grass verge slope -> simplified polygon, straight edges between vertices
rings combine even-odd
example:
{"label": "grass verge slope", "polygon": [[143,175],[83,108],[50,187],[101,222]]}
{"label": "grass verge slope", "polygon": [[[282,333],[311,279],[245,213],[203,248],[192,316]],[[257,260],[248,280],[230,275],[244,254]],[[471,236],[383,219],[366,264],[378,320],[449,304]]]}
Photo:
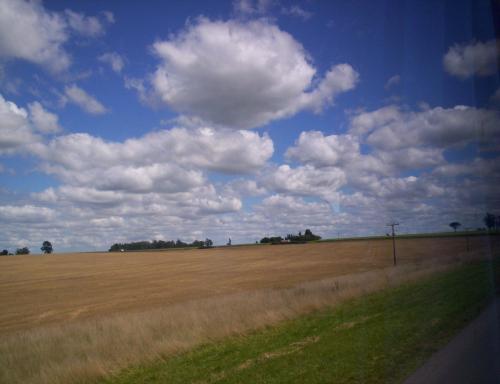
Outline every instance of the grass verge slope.
{"label": "grass verge slope", "polygon": [[499,278],[499,263],[483,262],[465,265],[418,282],[409,283],[343,303],[332,309],[317,311],[279,326],[245,336],[229,338],[222,342],[207,345],[190,352],[130,369],[106,381],[109,384],[150,383],[273,383],[294,382],[323,383],[327,382],[344,383],[368,382],[373,383],[396,383],[401,381],[435,351],[445,344],[457,331],[474,318],[495,293]]}

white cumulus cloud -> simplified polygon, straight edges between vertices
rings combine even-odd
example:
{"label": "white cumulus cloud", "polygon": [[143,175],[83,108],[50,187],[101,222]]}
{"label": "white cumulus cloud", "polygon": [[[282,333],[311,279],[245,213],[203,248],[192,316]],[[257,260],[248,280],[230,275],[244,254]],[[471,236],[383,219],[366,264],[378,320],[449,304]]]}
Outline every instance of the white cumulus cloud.
{"label": "white cumulus cloud", "polygon": [[27,109],[20,107],[15,103],[6,99],[0,94],[0,154],[13,153],[40,141],[42,137],[38,134],[50,134],[59,132],[61,128],[58,123],[58,116],[44,109],[40,103],[36,101],[29,104]]}
{"label": "white cumulus cloud", "polygon": [[78,106],[87,112],[94,115],[105,114],[107,110],[97,99],[76,85],[74,83],[73,85],[65,87],[63,101],[68,101]]}
{"label": "white cumulus cloud", "polygon": [[109,65],[114,72],[119,73],[121,72],[125,64],[122,56],[115,52],[107,52],[98,57],[98,60]]}
{"label": "white cumulus cloud", "polygon": [[[9,59],[20,59],[41,65],[53,72],[60,72],[68,69],[71,63],[71,56],[63,46],[70,40],[72,32],[81,35],[94,38],[105,34],[105,27],[99,18],[68,10],[61,12],[53,12],[45,8],[41,1],[11,0],[1,0],[0,5],[0,58]],[[102,16],[107,19],[106,13]]]}
{"label": "white cumulus cloud", "polygon": [[499,43],[495,40],[491,40],[486,42],[472,42],[468,44],[456,44],[449,48],[443,59],[443,65],[447,72],[453,75],[463,79],[476,75],[481,76],[486,76],[496,74],[498,70],[499,51],[500,53]]}
{"label": "white cumulus cloud", "polygon": [[323,78],[319,76],[303,46],[290,35],[274,25],[264,21],[241,22],[233,20],[222,22],[200,18],[193,24],[188,25],[185,30],[167,40],[155,42],[153,52],[162,61],[149,80],[158,99],[178,112],[196,116],[210,123],[238,129],[260,126],[274,120],[290,116],[301,110],[309,109],[317,112],[333,102],[336,95],[354,88],[358,80],[358,73],[348,64],[333,65]]}
{"label": "white cumulus cloud", "polygon": [[69,54],[64,50],[63,45],[69,38],[66,28],[66,21],[61,14],[47,11],[39,1],[4,0],[0,2],[0,57],[26,60],[46,67],[55,71],[60,71],[69,67],[71,60]]}
{"label": "white cumulus cloud", "polygon": [[301,133],[294,146],[289,148],[286,152],[285,156],[289,159],[297,160],[305,164],[312,164],[317,167],[332,166],[336,166],[352,159],[358,155],[360,150],[360,145],[357,137],[350,135],[334,135],[324,136],[323,132],[315,131],[307,131]]}
{"label": "white cumulus cloud", "polygon": [[36,136],[33,132],[29,124],[28,115],[25,109],[18,107],[15,103],[5,100],[0,94],[0,153],[11,152],[19,147],[37,140]]}
{"label": "white cumulus cloud", "polygon": [[270,190],[276,191],[280,193],[286,193],[294,195],[313,196],[319,196],[327,199],[336,193],[346,182],[346,175],[342,169],[334,167],[318,169],[310,165],[301,166],[293,168],[286,164],[278,167],[273,171],[268,173],[263,180],[263,185]]}
{"label": "white cumulus cloud", "polygon": [[398,149],[423,145],[445,148],[466,143],[474,140],[479,141],[497,140],[500,130],[500,115],[497,111],[464,106],[456,106],[452,108],[435,107],[416,112],[402,110],[394,106],[389,106],[378,110],[359,114],[352,119],[351,126],[351,133],[367,134],[366,142],[375,147],[385,149]]}
{"label": "white cumulus cloud", "polygon": [[58,117],[57,115],[46,110],[39,102],[35,101],[35,102],[28,104],[29,111],[31,120],[36,129],[43,133],[47,134],[60,132],[62,129],[59,124]]}
{"label": "white cumulus cloud", "polygon": [[173,128],[173,129],[154,132],[139,138],[129,139],[123,142],[109,142],[97,137],[82,133],[60,136],[46,144],[33,146],[33,152],[46,162],[47,169],[62,176],[77,174],[84,169],[95,170],[102,168],[107,169],[116,166],[126,166],[141,167],[160,163],[169,164],[174,163],[186,167],[191,167],[227,173],[252,173],[262,168],[273,154],[273,142],[266,134],[262,135],[249,131],[215,130],[208,128],[189,129],[183,128]]}
{"label": "white cumulus cloud", "polygon": [[49,208],[41,206],[27,205],[0,205],[0,221],[12,223],[31,223],[44,222],[52,220],[56,215],[55,211]]}

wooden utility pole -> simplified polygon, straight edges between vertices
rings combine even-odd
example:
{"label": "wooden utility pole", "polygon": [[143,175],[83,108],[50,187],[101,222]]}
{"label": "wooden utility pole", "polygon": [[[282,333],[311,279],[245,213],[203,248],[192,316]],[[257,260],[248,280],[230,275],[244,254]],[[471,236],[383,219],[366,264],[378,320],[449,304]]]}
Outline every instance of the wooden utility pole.
{"label": "wooden utility pole", "polygon": [[399,224],[400,223],[393,222],[388,224],[385,226],[390,226],[392,230],[392,234],[393,252],[393,263],[395,267],[397,263],[396,255],[395,236],[395,226],[398,226]]}

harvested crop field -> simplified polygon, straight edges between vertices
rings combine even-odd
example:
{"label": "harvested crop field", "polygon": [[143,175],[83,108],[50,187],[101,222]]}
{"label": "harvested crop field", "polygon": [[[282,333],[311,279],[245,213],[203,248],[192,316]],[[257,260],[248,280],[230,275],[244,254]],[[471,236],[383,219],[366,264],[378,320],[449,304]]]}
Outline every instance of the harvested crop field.
{"label": "harvested crop field", "polygon": [[[392,242],[388,240],[360,240],[291,245],[239,246],[199,250],[173,250],[152,252],[100,253],[62,254],[7,257],[0,258],[0,333],[36,328],[41,325],[67,323],[72,321],[123,312],[135,312],[190,300],[262,288],[282,288],[305,282],[381,268],[392,265]],[[397,239],[398,263],[403,264],[451,258],[466,252],[466,239],[462,237]],[[471,250],[487,256],[496,245],[491,243],[492,238],[485,236],[471,237]]]}

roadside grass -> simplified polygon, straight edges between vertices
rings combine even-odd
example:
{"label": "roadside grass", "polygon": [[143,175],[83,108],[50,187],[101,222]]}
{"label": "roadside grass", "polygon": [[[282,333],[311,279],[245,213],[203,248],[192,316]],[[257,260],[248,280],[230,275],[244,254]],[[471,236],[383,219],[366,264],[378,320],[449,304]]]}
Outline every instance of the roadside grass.
{"label": "roadside grass", "polygon": [[334,383],[399,383],[419,366],[478,314],[494,295],[500,279],[500,262],[476,262],[463,265],[416,282],[408,283],[342,303],[333,308],[320,310],[244,336],[235,336],[201,346],[191,351],[127,369],[103,382],[109,384],[150,383]]}

